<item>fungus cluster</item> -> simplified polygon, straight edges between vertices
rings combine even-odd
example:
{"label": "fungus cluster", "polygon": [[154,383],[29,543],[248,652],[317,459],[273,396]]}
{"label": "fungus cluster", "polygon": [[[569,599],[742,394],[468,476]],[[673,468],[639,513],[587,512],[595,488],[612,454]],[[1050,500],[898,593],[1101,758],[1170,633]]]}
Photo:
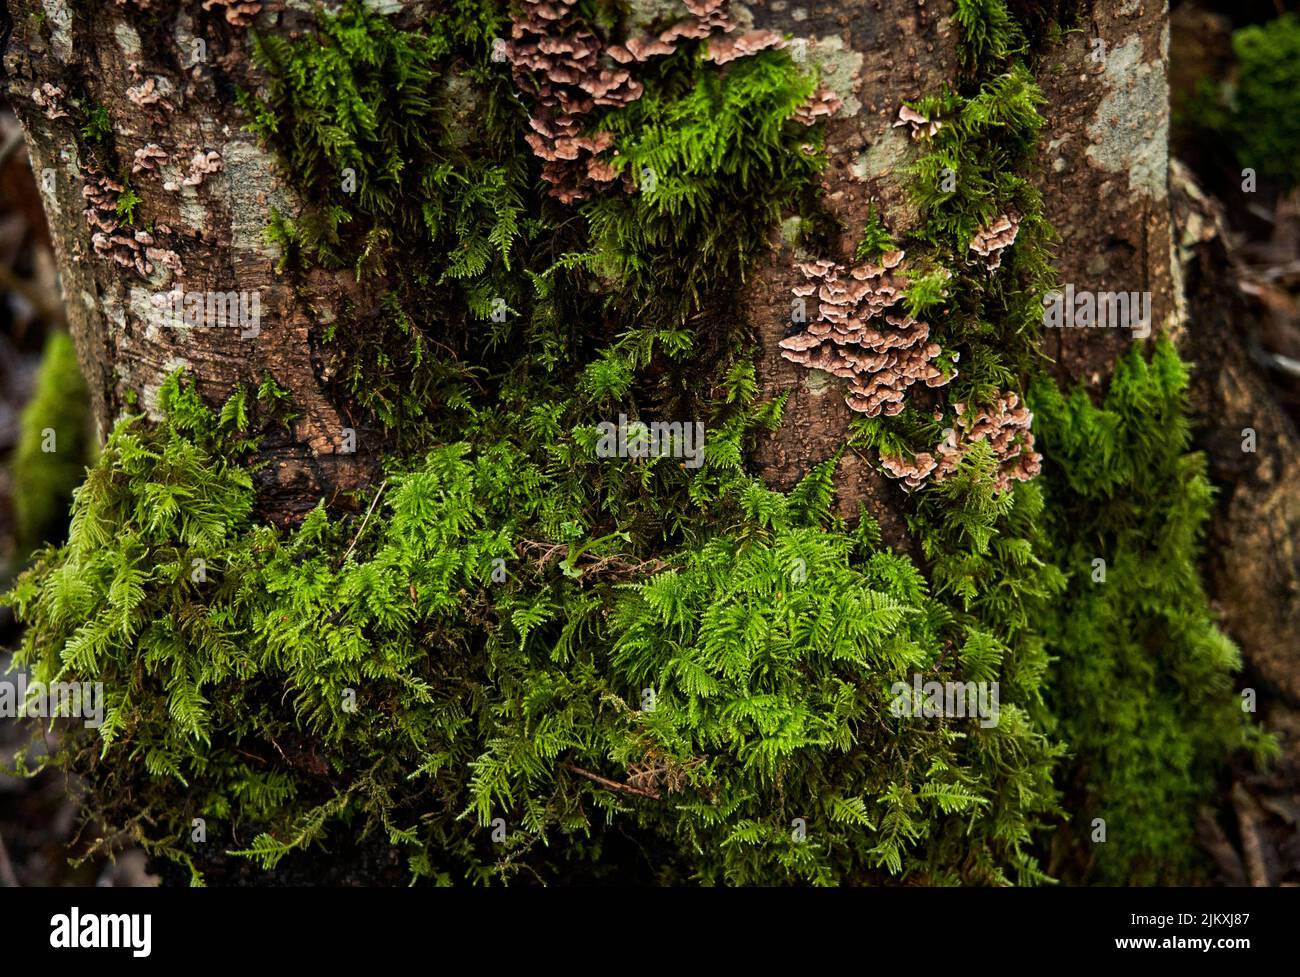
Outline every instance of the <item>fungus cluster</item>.
{"label": "fungus cluster", "polygon": [[92,231],[91,243],[96,254],[109,259],[123,267],[134,269],[143,279],[153,271],[145,250],[153,242],[144,231],[134,232],[122,227],[117,217],[117,199],[126,188],[91,164],[84,165],[85,179],[82,192],[87,204],[83,214]]}
{"label": "fungus cluster", "polygon": [[227,23],[233,26],[242,27],[250,26],[253,20],[262,8],[261,0],[203,0],[202,7],[204,11],[211,11],[215,6],[223,13]]}
{"label": "fungus cluster", "polygon": [[917,453],[911,461],[901,457],[882,455],[881,464],[891,476],[902,480],[909,491],[919,488],[929,476],[939,483],[956,472],[962,459],[976,442],[988,443],[997,461],[994,489],[999,492],[1007,491],[1013,481],[1028,481],[1041,472],[1041,456],[1034,449],[1034,437],[1031,431],[1032,414],[1014,393],[1003,393],[990,408],[970,411],[965,403],[954,404],[957,417],[955,425],[944,432],[944,439],[933,454],[926,452]]}
{"label": "fungus cluster", "polygon": [[740,58],[750,56],[766,49],[785,47],[785,42],[781,35],[769,30],[755,30],[742,33],[709,39],[707,61],[721,65]]}
{"label": "fungus cluster", "polygon": [[224,164],[219,154],[214,151],[200,151],[195,153],[190,162],[187,175],[182,179],[182,185],[194,187],[200,186],[209,174],[218,173],[224,171]]}
{"label": "fungus cluster", "polygon": [[984,260],[987,269],[991,272],[999,268],[1002,260],[1002,252],[1015,241],[1019,228],[1019,217],[1012,213],[1008,213],[999,217],[987,227],[982,229],[973,236],[969,247]]}
{"label": "fungus cluster", "polygon": [[606,52],[602,41],[591,32],[579,27],[574,9],[576,0],[525,0],[514,20],[506,53],[516,85],[532,99],[534,107],[526,140],[534,153],[545,162],[541,177],[551,185],[549,193],[565,203],[586,199],[594,191],[607,188],[616,179],[613,167],[596,156],[613,144],[613,134],[603,131],[586,136],[587,117],[596,106],[622,106],[639,99],[643,89],[627,69],[602,64]]}
{"label": "fungus cluster", "polygon": [[900,108],[894,127],[909,126],[913,139],[918,139],[923,136],[928,138],[936,134],[943,126],[942,121],[935,121],[903,104]]}
{"label": "fungus cluster", "polygon": [[65,94],[61,88],[47,82],[32,91],[32,99],[49,120],[56,120],[60,118],[69,118],[69,114],[63,107],[62,100]]}
{"label": "fungus cluster", "polygon": [[[534,103],[526,139],[534,154],[544,161],[542,177],[550,185],[549,194],[567,204],[587,199],[594,193],[610,188],[618,180],[615,166],[598,156],[613,147],[613,135],[606,131],[589,132],[589,116],[597,106],[620,107],[639,100],[644,86],[633,77],[631,66],[674,53],[680,41],[708,39],[706,60],[719,65],[786,44],[780,33],[758,30],[739,32],[728,14],[727,0],[684,0],[690,16],[657,33],[632,37],[623,43],[606,45],[597,35],[581,26],[576,10],[577,0],[523,0],[512,22],[511,40],[504,49],[516,84]],[[820,89],[795,118],[808,126],[839,108],[839,98]],[[631,191],[633,182],[625,175],[623,189]]]}
{"label": "fungus cluster", "polygon": [[971,411],[962,402],[954,405],[957,416],[956,424],[945,431],[945,439],[937,449],[940,456],[935,471],[936,480],[942,480],[956,471],[961,459],[974,443],[985,442],[989,444],[998,463],[995,487],[997,491],[1006,491],[1013,481],[1027,481],[1041,472],[1041,456],[1034,449],[1034,437],[1030,429],[1033,415],[1020,401],[1016,393],[1002,393],[992,407]]}
{"label": "fungus cluster", "polygon": [[173,106],[164,95],[166,89],[171,88],[165,78],[160,85],[157,77],[148,77],[138,85],[127,88],[126,93],[128,100],[138,107],[145,110],[155,123],[159,123],[165,120],[165,113],[173,111]]}
{"label": "fungus cluster", "polygon": [[879,265],[865,263],[848,270],[827,259],[799,265],[806,281],[792,290],[797,297],[818,297],[818,317],[810,321],[805,331],[780,341],[783,358],[850,380],[846,401],[852,409],[870,416],[899,414],[908,389],[919,380],[929,387],[943,386],[957,374],[955,370],[947,374],[932,361],[942,352],[938,344],[928,342],[929,326],[907,314],[901,305],[907,281],[898,269],[905,255],[901,250],[884,254]]}
{"label": "fungus cluster", "polygon": [[169,161],[169,155],[157,144],[150,143],[139,149],[135,150],[132,168],[132,174],[137,175],[143,172],[148,173],[156,172],[160,166],[166,165]]}
{"label": "fungus cluster", "polygon": [[795,121],[806,126],[812,126],[821,118],[829,117],[839,110],[842,105],[842,100],[831,90],[824,88],[818,88],[803,105],[798,108],[793,117]]}

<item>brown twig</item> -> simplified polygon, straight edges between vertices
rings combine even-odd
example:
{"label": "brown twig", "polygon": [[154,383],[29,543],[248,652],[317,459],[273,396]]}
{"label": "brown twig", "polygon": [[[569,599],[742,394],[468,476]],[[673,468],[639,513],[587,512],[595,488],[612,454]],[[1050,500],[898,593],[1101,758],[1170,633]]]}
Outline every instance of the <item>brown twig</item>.
{"label": "brown twig", "polygon": [[1231,799],[1238,818],[1244,860],[1250,884],[1255,887],[1269,887],[1271,884],[1267,867],[1268,859],[1265,853],[1266,842],[1260,827],[1263,818],[1256,803],[1240,782],[1234,784],[1231,793]]}
{"label": "brown twig", "polygon": [[658,792],[611,780],[571,764],[565,763],[564,767],[570,771],[609,789],[644,797],[654,800],[660,800]]}

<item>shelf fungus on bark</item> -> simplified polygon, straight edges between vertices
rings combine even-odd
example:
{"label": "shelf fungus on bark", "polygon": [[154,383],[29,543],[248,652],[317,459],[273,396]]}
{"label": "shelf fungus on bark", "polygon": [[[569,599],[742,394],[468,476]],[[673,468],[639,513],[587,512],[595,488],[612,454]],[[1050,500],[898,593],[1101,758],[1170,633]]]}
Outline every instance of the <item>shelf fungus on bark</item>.
{"label": "shelf fungus on bark", "polygon": [[94,252],[101,257],[111,260],[123,267],[135,270],[143,279],[153,271],[145,253],[146,245],[137,240],[131,229],[121,227],[117,212],[118,195],[124,191],[125,187],[102,172],[92,164],[88,163],[83,168],[86,179],[81,192],[87,203],[83,214],[92,232],[91,241]]}
{"label": "shelf fungus on bark", "polygon": [[841,98],[829,88],[819,87],[809,98],[805,103],[798,108],[793,116],[794,120],[802,125],[809,126],[815,125],[819,119],[831,116],[841,108],[843,103]]}
{"label": "shelf fungus on bark", "polygon": [[137,175],[143,172],[152,173],[168,163],[170,159],[169,154],[156,144],[150,143],[134,151],[132,174]]}
{"label": "shelf fungus on bark", "polygon": [[919,138],[923,135],[927,137],[933,136],[944,124],[940,121],[932,121],[927,117],[905,105],[900,108],[894,127],[909,126],[913,139]]}
{"label": "shelf fungus on bark", "polygon": [[1031,430],[1032,414],[1014,393],[1003,393],[991,407],[971,411],[964,402],[953,405],[957,416],[954,426],[945,430],[944,439],[932,453],[920,451],[909,461],[902,457],[881,454],[881,464],[889,475],[902,480],[907,491],[917,490],[929,477],[940,483],[956,472],[962,459],[975,443],[986,442],[992,450],[997,463],[994,487],[997,492],[1005,492],[1014,481],[1029,481],[1041,472],[1041,456],[1034,450],[1034,437]]}
{"label": "shelf fungus on bark", "polygon": [[571,0],[525,0],[515,17],[506,53],[515,83],[534,102],[526,142],[544,164],[541,178],[551,185],[549,193],[567,204],[588,198],[592,192],[608,188],[615,180],[615,168],[595,156],[611,146],[613,137],[609,132],[584,133],[588,116],[596,106],[623,106],[641,97],[642,87],[625,68],[607,66],[601,59],[606,52],[602,41],[589,31],[579,28]]}
{"label": "shelf fungus on bark", "polygon": [[262,8],[261,0],[203,0],[202,9],[206,11],[211,11],[215,8],[223,13],[227,24],[238,27],[246,27],[251,26],[253,20]]}
{"label": "shelf fungus on bark", "polygon": [[166,114],[174,111],[174,106],[165,96],[170,90],[170,84],[165,78],[160,81],[158,77],[148,77],[138,85],[127,87],[126,92],[128,100],[145,111],[153,122],[161,125],[166,119]]}
{"label": "shelf fungus on bark", "polygon": [[725,64],[743,57],[751,56],[769,48],[780,48],[785,46],[785,42],[781,34],[768,30],[752,30],[740,34],[711,38],[708,43],[708,52],[706,60],[719,65]]}
{"label": "shelf fungus on bark", "polygon": [[1013,213],[1008,213],[1000,216],[987,227],[980,230],[973,236],[969,248],[982,258],[989,272],[997,270],[1001,264],[1003,251],[1015,242],[1019,228],[1019,216]]}
{"label": "shelf fungus on bark", "polygon": [[806,281],[792,290],[799,298],[818,297],[818,315],[803,331],[780,341],[783,358],[849,380],[846,402],[854,410],[870,416],[892,416],[902,411],[907,390],[918,381],[929,387],[940,387],[956,376],[956,371],[946,372],[932,361],[942,352],[938,344],[928,341],[929,325],[908,315],[902,307],[906,280],[899,268],[906,254],[899,250],[882,255],[880,265],[865,263],[849,269],[825,259],[799,265]]}
{"label": "shelf fungus on bark", "polygon": [[[86,163],[83,168],[85,180],[82,192],[87,204],[83,214],[92,232],[91,239],[92,248],[97,255],[136,272],[143,279],[149,279],[158,264],[177,275],[183,273],[182,263],[175,252],[159,246],[154,236],[144,230],[136,230],[122,224],[118,216],[117,200],[126,187],[100,171],[93,163]],[[155,230],[160,234],[170,234],[170,228],[161,224]]]}
{"label": "shelf fungus on bark", "polygon": [[184,186],[196,187],[202,185],[208,175],[223,172],[224,164],[219,154],[215,151],[198,151],[193,156],[190,162],[187,175],[181,181]]}
{"label": "shelf fungus on bark", "polygon": [[915,455],[911,462],[901,457],[895,457],[881,454],[881,463],[889,475],[902,480],[906,489],[911,492],[920,487],[935,470],[938,463],[931,453],[923,452]]}
{"label": "shelf fungus on bark", "polygon": [[1012,481],[1027,481],[1041,472],[1041,456],[1034,449],[1034,438],[1031,429],[1033,415],[1020,401],[1016,393],[1002,393],[991,407],[971,411],[963,402],[953,405],[957,415],[955,426],[945,431],[945,440],[936,448],[940,458],[933,477],[940,481],[955,472],[962,458],[974,443],[985,442],[990,445],[999,464],[994,487],[999,491],[1007,491]]}
{"label": "shelf fungus on bark", "polygon": [[42,111],[45,116],[52,121],[62,118],[70,118],[69,113],[64,109],[62,101],[65,95],[61,88],[47,82],[42,84],[31,92],[32,100]]}
{"label": "shelf fungus on bark", "polygon": [[[706,60],[721,65],[786,43],[780,33],[755,29],[728,37],[738,28],[728,15],[727,0],[684,0],[690,16],[655,34],[638,35],[620,44],[607,45],[596,34],[582,27],[575,11],[577,0],[524,0],[515,14],[505,53],[516,85],[531,100],[530,132],[524,137],[535,155],[543,161],[542,179],[550,185],[548,193],[566,204],[582,201],[619,183],[617,167],[599,155],[612,148],[613,135],[604,131],[590,132],[590,115],[596,106],[621,107],[640,99],[644,87],[624,65],[633,66],[676,52],[679,41],[709,39]],[[840,107],[824,94],[806,108],[807,125]],[[620,183],[628,193],[636,186],[631,175],[626,173]]]}

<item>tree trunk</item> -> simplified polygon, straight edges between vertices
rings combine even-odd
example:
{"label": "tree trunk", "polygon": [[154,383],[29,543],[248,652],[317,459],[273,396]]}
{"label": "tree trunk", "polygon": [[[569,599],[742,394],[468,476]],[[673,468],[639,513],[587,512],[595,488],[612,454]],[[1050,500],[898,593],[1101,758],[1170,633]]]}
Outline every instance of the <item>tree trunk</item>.
{"label": "tree trunk", "polygon": [[[1165,3],[1010,5],[1024,12],[1024,52],[984,47],[958,13],[979,7],[995,26],[1003,4],[871,0],[795,3],[638,0],[616,29],[629,33],[677,18],[719,38],[724,7],[728,33],[761,51],[780,42],[800,66],[818,71],[818,89],[801,111],[825,133],[817,229],[793,219],[772,227],[744,281],[735,283],[734,307],[750,328],[760,400],[788,395],[780,425],[754,443],[743,464],[773,488],[787,493],[836,453],[835,510],[852,529],[861,510],[878,522],[885,546],[929,571],[936,557],[910,528],[919,503],[941,478],[941,468],[910,481],[897,473],[911,458],[887,456],[856,433],[855,417],[877,423],[881,414],[839,377],[789,356],[813,323],[832,321],[828,296],[858,280],[912,282],[935,270],[936,255],[962,280],[987,270],[987,308],[1019,301],[994,285],[998,263],[1018,253],[996,235],[1018,226],[1026,253],[1036,241],[1031,186],[1042,192],[1042,215],[1057,229],[1053,268],[1058,282],[1097,292],[1150,293],[1153,328],[1203,351],[1188,317],[1172,233],[1168,165],[1167,12]],[[264,0],[180,3],[175,13],[147,0],[87,5],[51,0],[10,0],[3,64],[10,98],[24,126],[54,241],[73,336],[101,433],[138,404],[155,419],[162,382],[180,368],[212,406],[268,377],[288,393],[297,416],[290,430],[268,429],[256,452],[256,502],[259,518],[291,531],[321,499],[335,516],[382,490],[383,457],[398,452],[399,436],[362,411],[339,379],[346,366],[325,335],[377,310],[390,277],[360,279],[349,259],[340,270],[285,265],[264,232],[273,212],[301,217],[310,204],[302,180],[244,128],[251,118],[234,93],[260,91],[266,80],[252,57],[250,31],[291,42],[315,30],[310,4]],[[1046,124],[1037,148],[1015,172],[951,173],[954,181],[1012,179],[1024,212],[988,213],[966,253],[940,255],[942,236],[913,169],[947,118],[926,119],[909,106],[950,89],[969,101],[1022,55],[1033,64]],[[625,191],[593,134],[577,132],[515,61],[518,97],[529,112],[538,190],[595,196]],[[890,327],[927,330],[935,349],[912,359],[900,406],[915,407],[919,425],[952,413],[944,386],[989,365],[933,343],[945,322],[967,311],[954,290],[912,317],[900,292],[889,296]],[[1040,348],[1056,381],[1102,396],[1133,329],[1046,330]],[[1296,559],[1252,550],[1246,564],[1225,557],[1215,579],[1229,620],[1250,649],[1264,644],[1252,633],[1251,573],[1273,574],[1294,588]],[[567,760],[555,775],[631,804],[659,799],[659,778],[689,780],[695,768],[646,775],[653,763],[598,773]],[[181,328],[159,319],[159,304],[172,294],[257,296],[257,319]],[[980,403],[956,404],[957,418],[1002,404],[1003,420],[1014,419],[1029,369],[1018,361]],[[1034,478],[1038,457],[1023,432],[1000,464],[999,492]],[[665,565],[652,554],[593,556],[587,563],[637,581]],[[429,12],[450,15],[450,3],[367,3],[412,32]],[[569,537],[529,542],[549,555],[569,551],[563,573],[578,579],[586,550]],[[901,251],[855,254],[866,227],[878,219]],[[1200,367],[1219,379],[1248,369],[1241,356],[1225,355]],[[634,72],[651,70],[634,45],[601,50]],[[596,98],[636,101],[605,67]],[[928,668],[936,674],[970,649],[949,638]],[[1003,878],[972,854],[950,877]],[[487,109],[462,101],[450,124],[474,129]],[[549,23],[571,15],[565,1],[526,8]],[[496,678],[487,671],[450,696],[472,700]],[[324,765],[309,747],[289,748],[288,767]],[[1228,511],[1220,526],[1230,536],[1253,523]],[[518,7],[511,42],[518,45],[530,29]],[[628,321],[602,324],[618,336],[641,310],[623,307]],[[698,330],[701,310],[693,307],[676,324]],[[344,564],[368,526],[363,520],[338,562]],[[1012,272],[1031,285],[1034,271],[1026,258]],[[984,357],[997,343],[971,332]],[[558,255],[531,256],[538,274]],[[973,595],[956,612],[969,627]],[[936,435],[926,451],[945,459]],[[1033,715],[1035,694],[1016,705]],[[614,517],[608,539],[624,529]]]}
{"label": "tree trunk", "polygon": [[[379,445],[365,435],[344,439],[354,420],[341,415],[327,381],[317,333],[346,298],[364,302],[349,274],[317,271],[291,279],[277,271],[278,250],[267,243],[265,231],[271,208],[295,212],[294,189],[272,159],[244,129],[248,117],[235,106],[234,91],[254,87],[248,56],[250,14],[234,14],[261,4],[184,4],[173,17],[156,12],[151,2],[89,5],[58,2],[11,3],[4,65],[12,104],[24,125],[59,264],[72,334],[90,387],[95,421],[104,433],[133,400],[152,414],[160,383],[181,367],[210,401],[223,401],[239,383],[256,387],[268,372],[293,397],[300,415],[291,433],[263,445],[268,466],[259,478],[259,506],[268,518],[283,523],[311,508],[319,499],[366,486]],[[175,289],[188,296],[257,295],[260,315],[252,329],[210,314],[201,328],[175,329],[159,314],[158,300]],[[290,35],[311,23],[310,14],[290,6],[265,16],[268,28]],[[121,218],[115,207],[127,183],[138,199],[135,223]],[[84,135],[96,112],[106,113],[102,139]]]}

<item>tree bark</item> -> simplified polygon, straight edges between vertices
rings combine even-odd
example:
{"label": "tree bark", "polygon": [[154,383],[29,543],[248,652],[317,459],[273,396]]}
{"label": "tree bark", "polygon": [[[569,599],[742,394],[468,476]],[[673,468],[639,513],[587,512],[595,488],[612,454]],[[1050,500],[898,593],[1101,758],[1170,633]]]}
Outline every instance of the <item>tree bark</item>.
{"label": "tree bark", "polygon": [[[298,417],[291,432],[264,440],[257,486],[260,514],[287,525],[324,499],[334,503],[375,483],[383,437],[348,412],[320,333],[349,303],[368,311],[380,290],[360,290],[350,270],[283,274],[263,233],[271,208],[297,213],[292,180],[245,129],[233,92],[259,83],[249,57],[248,18],[226,16],[233,6],[187,2],[174,15],[153,13],[147,0],[93,5],[51,0],[11,0],[2,62],[10,100],[24,125],[60,268],[70,325],[101,433],[136,403],[153,412],[162,380],[181,367],[211,403],[269,375],[291,395]],[[1193,300],[1191,322],[1172,230],[1168,156],[1167,5],[1133,2],[1090,5],[1073,32],[1052,43],[1036,37],[1047,124],[1035,178],[1059,237],[1055,264],[1060,280],[1094,290],[1151,292],[1154,329],[1168,329],[1201,363],[1199,395],[1212,445],[1252,421],[1274,439],[1263,462],[1223,504],[1213,578],[1231,630],[1277,686],[1300,697],[1293,659],[1300,625],[1297,555],[1290,543],[1260,537],[1261,522],[1277,533],[1300,525],[1295,434],[1256,377],[1239,334],[1210,325],[1206,302]],[[900,239],[920,223],[901,176],[916,151],[896,121],[901,104],[958,83],[958,42],[953,3],[871,0],[794,4],[773,0],[748,7],[753,27],[788,34],[841,104],[827,124],[823,206],[843,231],[830,254],[808,255],[774,227],[770,251],[741,289],[741,312],[757,337],[757,376],[764,397],[789,392],[783,423],[747,460],[773,487],[785,490],[844,446],[852,418],[841,384],[782,358],[779,344],[791,330],[791,291],[801,280],[796,262],[818,256],[848,264],[868,215],[877,210]],[[848,452],[836,472],[838,510],[851,520],[863,505],[893,545],[908,549],[903,489],[880,471],[877,458]],[[1134,338],[1129,330],[1049,330],[1043,345],[1058,380],[1103,390],[1116,358]],[[178,289],[182,292],[258,294],[261,316],[253,336],[232,328],[171,329],[157,325],[150,300]],[[265,3],[254,21],[259,31],[296,38],[313,16],[305,2]],[[120,192],[127,176],[139,199],[135,224],[104,203]],[[1236,480],[1246,462],[1226,450],[1215,454],[1218,476]],[[101,140],[82,131],[102,108],[112,134]],[[386,5],[413,20],[434,5],[409,1]]]}
{"label": "tree bark", "polygon": [[[256,387],[268,372],[292,396],[299,415],[291,433],[265,441],[258,487],[260,510],[271,521],[287,522],[316,504],[367,484],[379,444],[362,434],[347,436],[361,421],[341,414],[331,393],[316,326],[331,321],[344,298],[365,304],[348,272],[315,271],[299,278],[280,274],[264,232],[272,206],[292,216],[296,211],[292,185],[244,126],[248,120],[235,105],[234,91],[257,84],[250,74],[248,27],[227,23],[224,5],[183,4],[174,16],[156,16],[147,4],[74,4],[61,1],[18,0],[8,5],[11,21],[3,57],[9,100],[22,122],[50,227],[78,358],[90,386],[94,418],[103,434],[136,397],[141,408],[153,413],[159,386],[169,373],[182,367],[209,401],[220,402],[240,384]],[[257,294],[261,318],[254,330],[217,325],[182,330],[160,325],[151,301],[176,289],[187,294]],[[259,24],[292,37],[312,20],[306,5],[267,5]],[[128,176],[139,199],[134,227],[96,203]],[[112,137],[92,147],[78,129],[96,108],[106,110]]]}

